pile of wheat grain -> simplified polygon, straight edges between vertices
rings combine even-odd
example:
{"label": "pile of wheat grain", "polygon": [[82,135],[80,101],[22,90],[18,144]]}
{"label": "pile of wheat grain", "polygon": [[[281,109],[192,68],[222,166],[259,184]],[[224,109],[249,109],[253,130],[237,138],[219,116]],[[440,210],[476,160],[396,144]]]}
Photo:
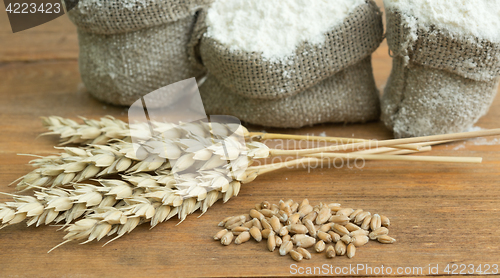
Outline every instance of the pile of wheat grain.
{"label": "pile of wheat grain", "polygon": [[241,244],[248,241],[252,238],[258,242],[267,239],[267,249],[272,252],[279,248],[279,254],[283,256],[290,254],[291,258],[298,262],[304,259],[311,259],[311,255],[307,248],[313,248],[318,253],[326,252],[326,258],[332,258],[345,255],[350,258],[354,257],[357,248],[368,243],[369,239],[388,244],[397,241],[388,235],[390,222],[387,217],[365,211],[361,209],[355,209],[344,207],[337,203],[311,205],[305,198],[300,204],[291,200],[285,202],[281,200],[278,205],[265,201],[255,206],[248,214],[228,217],[218,224],[225,229],[220,231],[214,236],[214,240],[220,240],[221,244],[228,246],[234,240],[234,244]]}

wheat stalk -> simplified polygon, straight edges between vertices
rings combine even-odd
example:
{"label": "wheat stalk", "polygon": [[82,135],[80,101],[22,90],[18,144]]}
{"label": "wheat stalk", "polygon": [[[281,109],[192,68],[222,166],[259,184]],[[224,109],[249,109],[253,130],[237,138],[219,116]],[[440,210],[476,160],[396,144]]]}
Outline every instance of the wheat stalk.
{"label": "wheat stalk", "polygon": [[466,139],[485,136],[491,136],[500,135],[500,129],[489,129],[491,130],[486,130],[450,134],[427,136],[410,138],[385,140],[379,141],[371,141],[334,145],[307,149],[295,150],[272,150],[270,154],[275,156],[282,155],[292,155],[301,156],[326,152],[342,151],[352,149],[352,150],[361,149],[387,147],[392,147],[396,145],[413,144],[418,144],[422,143],[425,145],[431,145],[435,142],[441,143],[444,142],[451,142]]}

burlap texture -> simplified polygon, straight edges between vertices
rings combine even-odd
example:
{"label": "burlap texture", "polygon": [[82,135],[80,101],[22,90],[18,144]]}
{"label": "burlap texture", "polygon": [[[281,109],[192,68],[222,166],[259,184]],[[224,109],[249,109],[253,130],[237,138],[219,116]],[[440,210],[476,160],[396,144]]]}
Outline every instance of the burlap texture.
{"label": "burlap texture", "polygon": [[125,0],[80,0],[77,6],[68,13],[74,24],[78,26],[80,30],[92,33],[103,34],[113,34],[136,31],[141,29],[148,28],[169,23],[190,17],[200,8],[212,3],[214,0]]}
{"label": "burlap texture", "polygon": [[[207,36],[202,36],[199,47],[199,51],[203,63],[211,74],[232,92],[246,98],[265,99],[277,99],[292,96],[309,88],[350,66],[355,64],[369,56],[379,45],[383,39],[383,28],[380,10],[373,1],[367,0],[366,4],[361,5],[346,19],[342,25],[327,33],[325,43],[321,45],[314,45],[305,43],[299,47],[294,55],[285,62],[272,62],[267,60],[259,53],[231,50],[230,48]],[[198,34],[204,34],[201,30]]]}
{"label": "burlap texture", "polygon": [[418,24],[418,19],[403,14],[397,11],[389,10],[387,14],[387,38],[390,49],[394,55],[393,66],[382,100],[382,119],[386,125],[394,131],[395,137],[409,137],[460,132],[470,127],[487,112],[497,92],[500,73],[500,45],[487,41],[469,37],[461,37],[450,34],[444,30],[439,30],[432,26],[423,26]]}
{"label": "burlap texture", "polygon": [[370,56],[363,60],[325,79],[318,84],[293,96],[279,99],[270,100],[242,97],[221,84],[213,75],[209,74],[206,81],[199,87],[206,111],[210,115],[234,115],[244,122],[265,126],[285,128],[294,128],[328,122],[343,123],[364,122],[378,119],[380,114],[379,105],[379,95],[373,77]]}
{"label": "burlap texture", "polygon": [[173,1],[147,0],[105,1],[81,0],[76,8],[70,11],[69,16],[78,28],[80,52],[79,63],[82,80],[90,93],[97,98],[102,101],[118,105],[130,105],[142,96],[164,86],[193,77],[199,77],[205,74],[204,69],[192,63],[188,56],[188,46],[197,16],[196,8],[201,4],[211,2],[211,0]]}

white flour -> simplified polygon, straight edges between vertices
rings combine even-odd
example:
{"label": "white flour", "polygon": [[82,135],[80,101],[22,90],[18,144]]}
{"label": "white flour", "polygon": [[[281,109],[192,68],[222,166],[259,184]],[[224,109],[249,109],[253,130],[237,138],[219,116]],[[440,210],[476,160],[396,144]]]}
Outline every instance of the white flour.
{"label": "white flour", "polygon": [[419,24],[430,25],[434,25],[440,29],[445,29],[454,34],[472,36],[489,40],[493,42],[500,42],[500,0],[384,0],[384,5],[386,9],[395,9],[407,13],[416,17]]}
{"label": "white flour", "polygon": [[498,138],[490,139],[481,137],[474,140],[474,145],[480,145],[478,146],[487,145],[499,145],[500,143],[500,138]]}
{"label": "white flour", "polygon": [[[472,143],[472,144],[481,146],[484,145],[500,145],[500,138],[493,138],[493,139],[489,137],[488,138],[482,137],[478,137],[480,138],[472,138],[467,140],[467,141]],[[471,132],[485,130],[484,128],[474,126],[466,130],[466,132]],[[463,149],[465,148],[465,144],[460,144],[462,145],[459,145],[452,150],[455,150]]]}
{"label": "white flour", "polygon": [[482,128],[477,126],[473,126],[469,128],[464,132],[472,132],[485,130]]}
{"label": "white flour", "polygon": [[313,44],[320,44],[325,41],[324,34],[335,27],[343,23],[344,19],[358,6],[366,2],[363,0],[238,0],[217,0],[208,11],[207,16],[208,31],[206,35],[228,46],[233,50],[262,53],[263,57],[269,60],[282,60],[294,54],[295,49],[302,43],[306,41]]}

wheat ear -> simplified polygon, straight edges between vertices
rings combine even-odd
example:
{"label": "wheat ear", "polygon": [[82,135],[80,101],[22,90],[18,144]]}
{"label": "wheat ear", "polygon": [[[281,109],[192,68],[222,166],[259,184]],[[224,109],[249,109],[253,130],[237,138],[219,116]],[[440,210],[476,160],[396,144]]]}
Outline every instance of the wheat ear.
{"label": "wheat ear", "polygon": [[[122,141],[105,145],[94,145],[84,148],[62,148],[65,152],[57,156],[52,156],[34,159],[31,163],[38,168],[24,176],[18,184],[17,189],[21,191],[39,187],[56,187],[65,186],[75,182],[80,182],[92,178],[113,174],[121,173],[158,171],[170,169],[173,173],[180,172],[197,165],[203,170],[222,165],[228,160],[234,160],[246,152],[253,156],[257,152],[263,152],[268,156],[269,152],[263,143],[251,142],[243,145],[237,138],[247,130],[234,134],[229,134],[230,127],[226,125],[219,125],[218,132],[223,133],[223,128],[229,136],[222,138],[216,138],[216,135],[212,134],[208,124],[188,123],[177,127],[176,130],[182,130],[185,134],[185,138],[179,139],[170,139],[158,136],[139,144]],[[170,164],[170,160],[176,160],[175,166]],[[212,144],[214,139],[218,140],[216,144]],[[213,128],[215,124],[209,124]]]}
{"label": "wheat ear", "polygon": [[[73,241],[85,241],[81,243],[86,243],[96,240],[98,241],[107,236],[115,236],[108,243],[117,239],[130,232],[142,223],[150,223],[152,228],[158,224],[176,216],[180,219],[180,223],[189,215],[200,209],[203,215],[217,200],[222,199],[226,202],[232,197],[238,195],[240,189],[241,183],[237,181],[233,181],[226,189],[214,190],[207,193],[203,199],[193,197],[185,199],[171,198],[175,193],[164,187],[155,189],[152,187],[144,188],[133,196],[124,200],[113,207],[100,207],[93,210],[93,212],[87,215],[82,219],[68,226],[65,230],[67,233],[64,237],[64,241],[49,251],[49,252],[63,244]],[[142,188],[136,188],[137,191]]]}
{"label": "wheat ear", "polygon": [[51,131],[41,135],[57,135],[60,137],[62,145],[71,144],[79,144],[83,145],[92,144],[105,144],[112,139],[117,139],[126,141],[130,141],[130,134],[128,124],[111,116],[104,117],[99,120],[91,120],[81,117],[83,124],[80,124],[70,119],[54,116],[42,117],[42,124]]}
{"label": "wheat ear", "polygon": [[58,223],[62,221],[68,224],[80,217],[90,210],[97,208],[113,206],[125,198],[133,196],[134,187],[126,182],[117,180],[110,180],[104,185],[98,186],[90,184],[74,184],[71,189],[50,188],[52,189],[42,188],[34,193],[34,197],[7,194],[13,196],[13,202],[7,202],[0,205],[0,228],[26,220],[28,226],[34,225],[38,226],[44,224]]}

